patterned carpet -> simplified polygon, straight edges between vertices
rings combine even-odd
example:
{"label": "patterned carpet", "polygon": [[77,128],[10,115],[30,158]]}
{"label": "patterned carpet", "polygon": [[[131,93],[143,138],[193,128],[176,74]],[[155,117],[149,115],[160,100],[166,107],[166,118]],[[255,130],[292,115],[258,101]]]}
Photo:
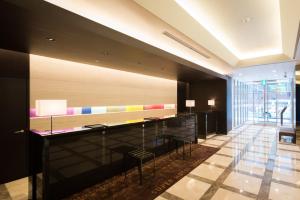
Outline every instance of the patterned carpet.
{"label": "patterned carpet", "polygon": [[177,155],[175,151],[168,155],[163,155],[156,159],[156,173],[154,177],[153,172],[153,163],[150,161],[144,165],[144,177],[143,186],[139,185],[139,177],[137,168],[132,169],[128,172],[126,181],[124,181],[124,176],[117,176],[98,184],[84,190],[67,198],[71,200],[82,200],[89,199],[87,200],[112,199],[133,200],[140,199],[147,200],[154,199],[179,180],[195,168],[205,160],[219,150],[218,148],[204,146],[197,144],[193,144],[192,149],[192,157],[187,156],[185,160],[182,159],[181,150]]}

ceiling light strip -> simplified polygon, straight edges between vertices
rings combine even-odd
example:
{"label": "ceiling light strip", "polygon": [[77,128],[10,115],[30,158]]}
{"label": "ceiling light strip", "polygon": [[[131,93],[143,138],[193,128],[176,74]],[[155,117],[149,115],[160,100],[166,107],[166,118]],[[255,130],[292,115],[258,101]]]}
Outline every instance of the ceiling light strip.
{"label": "ceiling light strip", "polygon": [[170,33],[166,31],[164,31],[163,34],[171,39],[172,39],[184,46],[199,54],[207,59],[209,59],[211,58],[207,55],[201,52],[195,48],[191,45],[177,37]]}

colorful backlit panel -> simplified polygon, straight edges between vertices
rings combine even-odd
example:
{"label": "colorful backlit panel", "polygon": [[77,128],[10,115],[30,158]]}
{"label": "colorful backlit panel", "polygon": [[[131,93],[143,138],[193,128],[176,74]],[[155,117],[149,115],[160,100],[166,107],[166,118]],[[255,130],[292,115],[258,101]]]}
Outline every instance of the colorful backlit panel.
{"label": "colorful backlit panel", "polygon": [[126,112],[143,111],[144,110],[143,107],[144,109],[143,105],[129,105],[131,106],[126,106]]}
{"label": "colorful backlit panel", "polygon": [[83,107],[82,110],[81,114],[92,114],[92,111],[91,107]]}
{"label": "colorful backlit panel", "polygon": [[164,104],[163,110],[164,109],[176,109],[176,105],[174,104]]}
{"label": "colorful backlit panel", "polygon": [[74,109],[74,115],[80,115],[82,112],[82,107],[76,107],[72,108]]}
{"label": "colorful backlit panel", "polygon": [[67,109],[67,115],[74,115],[74,108],[70,107],[68,108]]}
{"label": "colorful backlit panel", "polygon": [[37,117],[36,113],[36,109],[34,108],[30,108],[30,117]]}
{"label": "colorful backlit panel", "polygon": [[156,104],[152,105],[146,105],[144,106],[144,110],[148,110],[159,109],[164,109],[164,104]]}
{"label": "colorful backlit panel", "polygon": [[103,106],[99,106],[95,107],[92,107],[91,110],[92,114],[103,114],[107,112],[107,107]]}
{"label": "colorful backlit panel", "polygon": [[126,107],[124,106],[108,106],[107,109],[108,114],[110,112],[125,112],[126,111]]}
{"label": "colorful backlit panel", "polygon": [[[151,105],[137,105],[117,106],[96,106],[88,107],[90,106],[80,107],[68,107],[67,110],[67,115],[78,115],[97,114],[113,113],[120,112],[134,112],[151,110],[162,109],[176,109],[176,104],[153,104]],[[35,108],[30,108],[30,117],[33,118],[37,117]]]}

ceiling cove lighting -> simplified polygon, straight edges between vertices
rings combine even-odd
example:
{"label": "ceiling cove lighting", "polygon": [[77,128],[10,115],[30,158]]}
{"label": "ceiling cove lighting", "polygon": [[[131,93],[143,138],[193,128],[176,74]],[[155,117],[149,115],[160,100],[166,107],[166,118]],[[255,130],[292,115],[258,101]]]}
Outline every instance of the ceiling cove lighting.
{"label": "ceiling cove lighting", "polygon": [[[177,4],[181,7],[192,17],[210,33],[232,53],[240,60],[248,59],[266,56],[273,55],[281,54],[283,53],[282,48],[282,46],[275,48],[268,49],[250,52],[242,52],[237,49],[232,43],[232,42],[221,30],[209,17],[211,15],[207,13],[207,11],[199,9],[199,5],[197,7],[195,2],[191,0],[187,1],[188,0],[175,0]],[[251,22],[252,18],[251,17],[247,17],[241,20],[242,23],[247,23]],[[278,12],[280,15],[280,12],[279,1],[277,2],[278,6]],[[281,40],[281,36],[280,35],[280,40]],[[281,45],[281,41],[280,42]]]}

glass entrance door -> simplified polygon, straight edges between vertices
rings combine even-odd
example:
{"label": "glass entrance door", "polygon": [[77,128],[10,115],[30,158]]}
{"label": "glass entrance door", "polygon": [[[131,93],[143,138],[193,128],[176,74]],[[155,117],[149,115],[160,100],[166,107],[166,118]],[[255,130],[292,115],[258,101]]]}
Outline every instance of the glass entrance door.
{"label": "glass entrance door", "polygon": [[280,125],[281,115],[280,115],[282,111],[286,106],[286,110],[283,114],[283,123],[287,125],[292,125],[292,111],[293,107],[291,101],[292,103],[292,89],[290,81],[263,81],[259,82],[252,82],[253,88],[253,107],[254,105],[253,122],[256,123],[260,123],[269,124]]}
{"label": "glass entrance door", "polygon": [[294,114],[295,116],[294,108],[295,110],[294,99],[293,100],[294,95],[293,91],[295,90],[292,79],[281,79],[283,80],[278,80],[260,81],[243,83],[236,80],[234,80],[233,87],[233,127],[237,127],[247,121],[251,123],[266,124],[281,125],[281,113],[284,108],[287,108],[283,114],[283,126],[293,127],[295,119]]}

